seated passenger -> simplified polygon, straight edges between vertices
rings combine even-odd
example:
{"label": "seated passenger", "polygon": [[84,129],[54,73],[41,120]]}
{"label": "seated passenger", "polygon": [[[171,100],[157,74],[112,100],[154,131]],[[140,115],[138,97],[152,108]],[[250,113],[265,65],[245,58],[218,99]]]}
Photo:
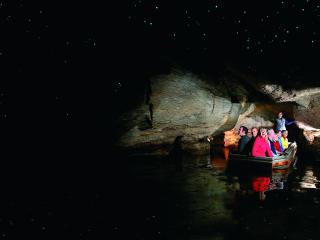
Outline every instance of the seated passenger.
{"label": "seated passenger", "polygon": [[277,135],[277,139],[278,140],[274,141],[274,145],[276,150],[278,153],[282,153],[284,149],[283,149],[281,141],[282,131],[280,130],[278,131],[276,137]]}
{"label": "seated passenger", "polygon": [[246,146],[247,150],[248,148],[247,153],[248,151],[249,155],[252,155],[252,150],[255,139],[257,137],[258,133],[258,129],[256,127],[252,127],[254,128],[251,128],[251,135],[253,136],[251,136],[249,141],[247,145]]}
{"label": "seated passenger", "polygon": [[252,134],[252,137],[256,138],[258,135],[258,129],[255,127],[254,126],[251,130]]}
{"label": "seated passenger", "polygon": [[250,139],[247,135],[248,131],[248,128],[244,126],[241,126],[239,129],[238,133],[241,138],[240,139],[238,145],[238,152],[241,154],[248,154],[249,152],[246,147]]}
{"label": "seated passenger", "polygon": [[287,136],[288,138],[288,132],[287,130],[283,130],[282,132],[281,143],[284,150],[285,150],[287,149],[289,144],[288,140]]}
{"label": "seated passenger", "polygon": [[269,146],[267,134],[267,130],[265,128],[261,128],[260,131],[260,135],[256,137],[255,141],[254,142],[252,152],[252,156],[257,157],[265,157],[267,153],[268,158],[269,157],[273,157],[273,155],[271,151]]}
{"label": "seated passenger", "polygon": [[268,135],[268,141],[270,149],[274,157],[275,156],[277,155],[277,152],[274,145],[275,139],[278,137],[275,134],[273,129],[270,129],[267,131]]}

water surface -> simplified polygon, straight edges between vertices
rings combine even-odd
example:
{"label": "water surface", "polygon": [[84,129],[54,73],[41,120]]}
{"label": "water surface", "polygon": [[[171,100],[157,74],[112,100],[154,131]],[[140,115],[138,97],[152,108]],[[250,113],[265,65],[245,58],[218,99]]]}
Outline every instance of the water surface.
{"label": "water surface", "polygon": [[213,169],[206,168],[207,156],[194,157],[185,155],[182,160],[178,162],[168,158],[137,157],[126,160],[127,181],[117,187],[116,196],[113,196],[115,207],[113,214],[113,232],[117,239],[128,235],[134,239],[238,239],[239,237],[249,239],[317,239],[320,230],[319,211],[320,198],[319,189],[319,167],[314,160],[301,156],[295,168],[279,171],[269,171],[258,169],[247,169],[239,167],[231,169],[221,153],[211,159]]}

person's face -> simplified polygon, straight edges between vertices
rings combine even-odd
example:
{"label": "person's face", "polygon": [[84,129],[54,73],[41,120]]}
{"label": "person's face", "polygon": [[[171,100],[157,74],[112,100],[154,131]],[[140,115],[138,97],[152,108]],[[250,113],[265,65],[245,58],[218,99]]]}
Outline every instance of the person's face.
{"label": "person's face", "polygon": [[282,118],[283,114],[284,113],[279,112],[281,113],[278,113],[278,117],[281,118]]}
{"label": "person's face", "polygon": [[278,137],[275,133],[272,138],[273,140],[274,141],[278,141]]}
{"label": "person's face", "polygon": [[284,135],[282,136],[286,138],[288,136],[288,132],[285,132],[281,135]]}
{"label": "person's face", "polygon": [[282,136],[282,132],[280,130],[277,134],[278,137],[281,137]]}
{"label": "person's face", "polygon": [[258,130],[255,128],[253,128],[252,130],[252,134],[255,138],[258,134]]}
{"label": "person's face", "polygon": [[243,129],[244,128],[240,127],[238,133],[240,136],[243,136],[244,132],[243,133]]}
{"label": "person's face", "polygon": [[269,130],[268,137],[270,140],[274,140],[275,138],[275,134],[273,130]]}
{"label": "person's face", "polygon": [[267,138],[267,133],[266,129],[262,129],[260,134],[263,138]]}

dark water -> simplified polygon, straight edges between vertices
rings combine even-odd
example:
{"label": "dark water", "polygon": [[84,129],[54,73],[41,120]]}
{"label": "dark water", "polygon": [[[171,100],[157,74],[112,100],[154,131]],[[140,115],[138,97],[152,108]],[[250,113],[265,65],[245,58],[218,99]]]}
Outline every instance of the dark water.
{"label": "dark water", "polygon": [[135,239],[274,239],[318,239],[320,231],[320,202],[319,167],[314,160],[306,157],[300,156],[296,167],[285,171],[249,170],[238,167],[230,169],[222,154],[212,159],[213,169],[206,169],[207,157],[184,157],[182,165],[177,167],[175,162],[168,159],[144,158],[137,157],[128,160],[126,171],[127,181],[123,184],[118,184],[112,197],[114,208],[112,214],[113,239],[121,239],[126,236]]}
{"label": "dark water", "polygon": [[[48,132],[10,134],[2,143],[3,151],[0,172],[1,187],[0,198],[0,238],[9,239],[39,238],[44,239],[235,239],[243,238],[250,239],[318,239],[320,229],[319,214],[320,197],[318,188],[319,168],[313,159],[300,156],[296,169],[286,172],[249,172],[244,169],[229,169],[222,155],[212,159],[213,169],[206,169],[207,157],[193,157],[183,156],[181,162],[166,158],[142,157],[127,158],[107,150],[102,139],[79,130],[81,126],[75,128],[73,123],[72,128],[51,131],[52,140],[46,136]],[[265,191],[265,201],[260,201],[261,195],[252,188],[252,181],[257,177],[270,178],[270,183]]]}

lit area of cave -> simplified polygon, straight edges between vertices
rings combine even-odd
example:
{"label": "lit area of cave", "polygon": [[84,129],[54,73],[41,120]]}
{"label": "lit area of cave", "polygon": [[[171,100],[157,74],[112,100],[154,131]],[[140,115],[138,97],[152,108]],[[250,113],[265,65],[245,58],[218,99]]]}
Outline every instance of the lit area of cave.
{"label": "lit area of cave", "polygon": [[[152,76],[145,84],[142,98],[116,118],[116,129],[115,147],[123,159],[123,164],[129,173],[129,182],[135,205],[144,211],[139,211],[126,208],[134,220],[136,215],[141,219],[159,218],[164,227],[160,232],[167,237],[179,238],[187,235],[194,239],[198,239],[200,235],[222,239],[237,237],[227,231],[218,231],[214,229],[222,225],[231,230],[242,229],[241,236],[246,237],[248,232],[259,236],[263,239],[271,237],[273,232],[264,230],[264,225],[259,223],[256,218],[264,219],[274,229],[286,236],[287,232],[279,228],[279,223],[287,228],[291,226],[285,221],[294,207],[301,214],[306,211],[310,213],[314,212],[320,200],[315,191],[320,190],[319,177],[319,167],[316,163],[320,160],[319,153],[320,141],[320,126],[316,119],[319,109],[320,95],[313,91],[293,91],[266,83],[262,80],[251,75],[243,74],[230,68],[219,76],[200,75],[175,65],[171,70],[159,75]],[[251,165],[250,161],[237,163],[230,159],[230,154],[237,151],[240,138],[238,131],[241,126],[247,127],[249,136],[252,127],[271,129],[275,129],[275,119],[280,111],[286,119],[295,123],[287,126],[289,142],[295,142],[294,160],[287,169],[281,163],[262,165]],[[285,206],[289,198],[291,206],[280,208],[276,215],[271,211],[281,203]],[[290,230],[295,234],[301,236],[294,228]],[[308,206],[301,203],[310,199]],[[161,229],[155,222],[154,228]],[[142,220],[136,224],[145,225]],[[157,207],[153,206],[152,202],[157,202]],[[154,212],[150,218],[149,210]],[[310,96],[305,99],[307,92]]]}
{"label": "lit area of cave", "polygon": [[[196,240],[215,239],[227,240],[234,239],[317,239],[320,233],[318,228],[320,176],[320,114],[319,47],[317,37],[319,33],[319,6],[312,0],[303,5],[293,1],[257,2],[236,1],[232,2],[216,1],[213,5],[194,1],[181,3],[148,2],[143,0],[131,2],[126,18],[129,31],[122,35],[123,28],[117,28],[123,39],[114,50],[112,84],[110,107],[112,112],[109,136],[111,136],[113,172],[112,184],[124,179],[124,184],[117,184],[114,191],[112,209],[113,229],[118,239],[128,238],[145,239],[192,239]],[[253,138],[250,132],[253,127],[262,130],[260,136]],[[276,119],[281,111],[283,116]]]}

